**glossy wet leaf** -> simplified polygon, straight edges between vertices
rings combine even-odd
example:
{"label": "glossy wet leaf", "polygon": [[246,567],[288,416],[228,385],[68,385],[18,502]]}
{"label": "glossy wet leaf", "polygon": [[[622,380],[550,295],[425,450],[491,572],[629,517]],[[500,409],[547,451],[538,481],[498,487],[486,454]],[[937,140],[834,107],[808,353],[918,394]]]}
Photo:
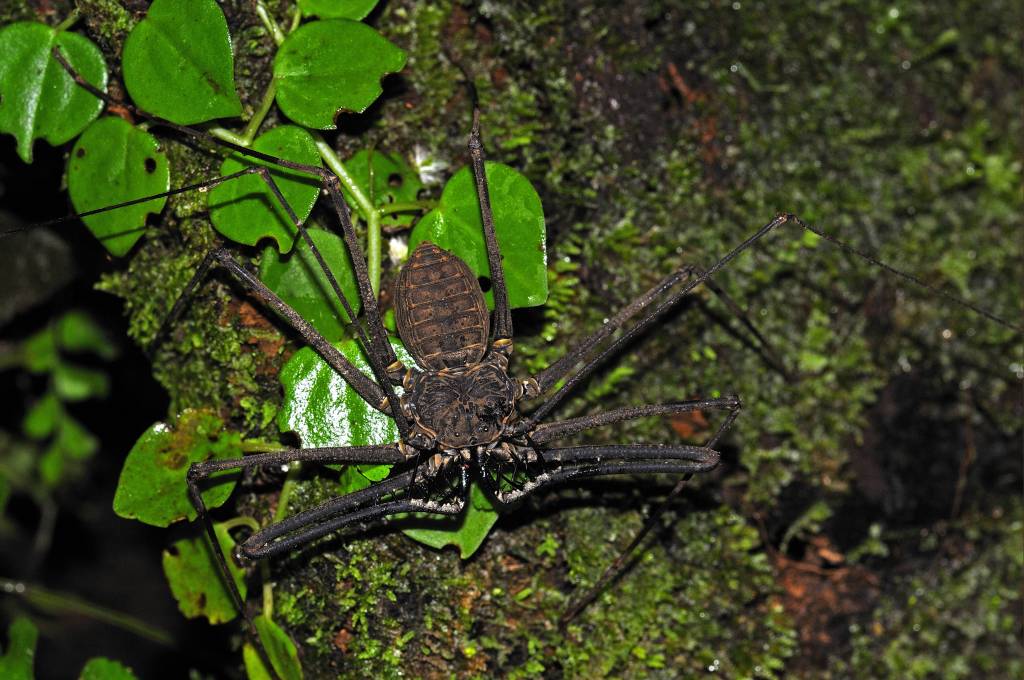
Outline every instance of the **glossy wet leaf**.
{"label": "glossy wet leaf", "polygon": [[[403,533],[417,541],[438,549],[451,545],[458,548],[462,559],[470,557],[481,545],[498,519],[498,514],[490,500],[475,483],[471,488],[470,500],[462,514],[457,517],[445,518],[427,514],[417,515],[423,523],[422,527],[403,529]],[[436,524],[437,528],[429,528]]]}
{"label": "glossy wet leaf", "polygon": [[186,125],[240,115],[242,110],[234,85],[232,45],[226,21],[221,10],[213,0],[156,0],[150,7],[145,19],[136,25],[125,41],[122,62],[125,84],[135,104],[148,112],[182,125]]}
{"label": "glossy wet leaf", "polygon": [[[307,347],[297,352],[282,369],[280,376],[285,395],[278,417],[279,429],[295,431],[304,447],[357,446],[393,443],[400,439],[393,419],[370,407],[315,351]],[[347,493],[364,488],[388,476],[390,465],[344,466],[339,483],[339,493]],[[359,370],[368,376],[372,375],[365,355],[355,339],[335,345]],[[416,364],[399,340],[391,337],[391,343],[399,359],[408,367]]]}
{"label": "glossy wet leaf", "polygon": [[[497,163],[486,163],[486,170],[498,242],[503,256],[503,268],[511,308],[542,305],[547,299],[546,236],[543,210],[539,196],[525,177],[511,167]],[[413,229],[409,241],[409,253],[420,243],[426,240],[454,253],[464,260],[478,277],[490,277],[478,200],[471,170],[465,167],[452,177],[445,186],[438,206],[422,218]],[[493,308],[493,293],[487,290],[486,296],[489,307]]]}
{"label": "glossy wet leaf", "polygon": [[34,624],[27,617],[18,617],[8,628],[7,643],[0,658],[0,678],[7,680],[31,680],[35,677],[33,670],[38,631]]}
{"label": "glossy wet leaf", "polygon": [[61,317],[57,324],[56,330],[57,336],[61,349],[72,352],[88,352],[106,360],[114,359],[117,355],[117,348],[99,325],[85,312],[78,310],[72,310]]}
{"label": "glossy wet leaf", "polygon": [[[224,623],[235,618],[237,614],[228,589],[224,583],[204,531],[200,536],[176,541],[169,550],[164,551],[162,561],[163,571],[181,613],[188,618],[206,617],[211,624]],[[222,551],[227,556],[233,553],[235,543],[223,524],[215,524],[214,528]],[[236,566],[233,559],[227,559],[228,565],[243,602],[247,592],[243,570]]]}
{"label": "glossy wet leaf", "polygon": [[[238,243],[253,245],[266,238],[274,240],[279,252],[288,252],[292,248],[297,231],[287,212],[273,194],[265,181],[257,175],[247,175],[210,189],[208,200],[211,220],[220,233]],[[220,175],[225,176],[255,165],[270,166],[272,178],[291,208],[303,223],[309,215],[320,191],[320,182],[310,175],[268,164],[234,153],[221,164]],[[309,132],[295,126],[286,125],[272,129],[255,140],[251,148],[269,155],[307,165],[320,166],[320,158]]]}
{"label": "glossy wet leaf", "polygon": [[[86,212],[166,191],[170,188],[170,174],[167,159],[156,138],[117,117],[107,116],[91,124],[76,142],[72,150],[68,167],[68,190],[76,212]],[[124,256],[144,234],[146,215],[160,213],[167,198],[158,198],[138,204],[84,217],[82,221],[112,255]]]}
{"label": "glossy wet leaf", "polygon": [[[274,669],[280,680],[302,680],[303,674],[295,644],[284,631],[272,620],[261,614],[254,619],[259,638]],[[272,676],[255,648],[248,642],[243,649],[243,659],[249,680],[272,680]]]}
{"label": "glossy wet leaf", "polygon": [[27,163],[33,162],[32,145],[35,139],[44,139],[52,145],[63,144],[79,134],[101,111],[103,103],[77,85],[51,53],[53,47],[58,46],[67,60],[85,80],[104,91],[107,81],[106,66],[101,52],[91,41],[77,34],[58,31],[41,23],[20,22],[5,27],[0,32],[0,130],[16,137],[18,155]]}
{"label": "glossy wet leaf", "polygon": [[79,680],[137,680],[137,677],[130,668],[116,661],[101,657],[89,659],[80,673]]}
{"label": "glossy wet leaf", "polygon": [[[373,409],[317,354],[311,348],[302,348],[282,368],[280,376],[285,395],[278,419],[279,429],[297,432],[303,447],[342,446],[359,446],[397,442],[400,436],[392,418]],[[463,557],[468,557],[478,548],[497,519],[497,515],[487,498],[473,487],[470,508],[458,518],[450,519],[425,515],[427,526],[406,530],[408,536],[434,547],[457,545]],[[339,493],[351,493],[387,477],[389,465],[367,465],[345,467],[339,483]],[[355,339],[335,346],[365,374],[370,375],[369,366]],[[407,366],[416,365],[399,340],[392,338],[391,343],[399,359]]]}
{"label": "glossy wet leaf", "polygon": [[316,16],[326,19],[345,19],[360,20],[366,17],[380,1],[378,0],[299,0],[298,4],[304,16]]}
{"label": "glossy wet leaf", "polygon": [[[282,257],[275,249],[267,248],[264,252],[260,269],[260,279],[324,336],[328,341],[336,341],[344,335],[349,318],[318,262],[304,239],[300,239],[292,253]],[[308,234],[329,267],[353,311],[357,316],[361,307],[356,280],[350,258],[341,237],[320,229],[310,229]]]}
{"label": "glossy wet leaf", "polygon": [[[366,150],[361,150],[343,164],[353,179],[368,198],[378,207],[394,203],[405,203],[415,201],[423,187],[418,175],[400,155]],[[414,218],[414,214],[410,212],[403,213],[390,213],[382,216],[382,225],[409,226]],[[350,194],[342,189],[346,199],[351,206],[355,203]],[[371,163],[373,172],[373,182],[371,187],[370,177]]]}
{"label": "glossy wet leaf", "polygon": [[[224,429],[221,419],[207,411],[187,410],[181,414],[173,427],[160,421],[147,429],[129,452],[120,476],[114,499],[114,511],[121,517],[137,519],[148,524],[164,527],[183,518],[194,519],[196,514],[188,498],[185,477],[188,467],[194,462],[242,457],[240,435]],[[202,496],[208,508],[218,507],[227,500],[238,478],[238,471],[225,471],[204,481]]]}
{"label": "glossy wet leaf", "polygon": [[288,36],[279,49],[274,62],[274,78],[278,86],[277,103],[286,116],[303,126],[320,129],[335,129],[335,116],[342,111],[361,113],[375,101],[382,91],[380,80],[386,74],[401,71],[406,61],[405,53],[380,35],[372,28],[360,22],[343,19],[333,19],[305,24]]}
{"label": "glossy wet leaf", "polygon": [[[385,444],[398,441],[398,430],[391,418],[370,407],[315,351],[307,347],[296,352],[283,367],[279,375],[284,391],[284,398],[278,416],[279,429],[296,432],[303,447],[346,446],[359,446]],[[360,370],[368,376],[372,375],[366,358],[355,339],[334,345]],[[409,367],[415,363],[399,340],[391,338],[391,343],[399,359]]]}

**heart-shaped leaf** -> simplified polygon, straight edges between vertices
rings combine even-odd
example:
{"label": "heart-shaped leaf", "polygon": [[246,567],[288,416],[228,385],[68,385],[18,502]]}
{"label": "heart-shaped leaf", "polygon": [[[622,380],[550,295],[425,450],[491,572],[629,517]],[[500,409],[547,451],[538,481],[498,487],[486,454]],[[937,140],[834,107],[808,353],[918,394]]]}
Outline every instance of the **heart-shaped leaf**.
{"label": "heart-shaped leaf", "polygon": [[[187,496],[186,471],[193,462],[238,458],[242,456],[240,435],[224,430],[222,420],[210,412],[186,409],[172,427],[162,422],[155,423],[140,437],[129,453],[121,473],[114,499],[114,510],[119,516],[162,527],[184,518],[193,519],[197,516]],[[208,508],[215,508],[227,501],[239,476],[238,471],[226,471],[213,476],[204,482],[202,497]]]}
{"label": "heart-shaped leaf", "polygon": [[[418,175],[400,155],[361,150],[343,164],[355,182],[377,207],[395,203],[405,203],[415,201],[423,185]],[[396,226],[408,226],[413,220],[412,213],[396,213],[383,216],[382,224]],[[348,192],[342,189],[346,199],[351,206],[355,201]],[[371,186],[371,163],[373,181]]]}
{"label": "heart-shaped leaf", "polygon": [[150,7],[146,18],[136,25],[125,41],[122,61],[125,85],[136,104],[146,111],[181,125],[186,125],[240,115],[242,108],[235,89],[231,40],[223,13],[213,0],[155,0]]}
{"label": "heart-shaped leaf", "polygon": [[[329,341],[339,340],[344,334],[349,318],[328,280],[305,240],[300,238],[294,251],[285,257],[272,248],[264,250],[260,271],[261,280],[310,323]],[[309,229],[309,236],[329,267],[355,314],[359,313],[361,305],[355,276],[351,261],[343,240],[335,234],[319,229]]]}
{"label": "heart-shaped leaf", "polygon": [[335,116],[342,111],[362,113],[382,92],[380,81],[385,74],[399,71],[405,66],[406,54],[364,23],[344,19],[311,22],[291,33],[280,47],[274,62],[274,78],[277,84],[277,102],[283,112],[292,120],[306,127],[321,129],[335,129]]}
{"label": "heart-shaped leaf", "polygon": [[[539,197],[528,180],[521,173],[506,165],[488,162],[485,166],[497,237],[503,258],[503,269],[511,308],[541,305],[547,300],[546,237],[543,209]],[[463,168],[452,177],[445,186],[438,206],[422,218],[413,229],[409,241],[409,253],[422,241],[429,241],[461,258],[478,277],[490,277],[479,204],[470,168]],[[486,291],[487,304],[493,309],[493,293]]]}
{"label": "heart-shaped leaf", "polygon": [[[264,238],[274,239],[279,252],[286,252],[292,248],[297,228],[266,182],[257,175],[247,175],[219,185],[210,190],[208,200],[211,220],[218,231],[234,241],[252,246]],[[319,181],[309,175],[252,159],[236,153],[226,159],[219,170],[222,177],[255,165],[270,166],[272,178],[293,211],[302,222],[309,216],[321,188]],[[252,149],[269,155],[303,164],[320,166],[320,158],[309,132],[295,126],[288,125],[275,128],[257,138],[252,145]]]}
{"label": "heart-shaped leaf", "polygon": [[[169,550],[164,551],[162,561],[163,571],[182,614],[188,618],[206,617],[212,625],[232,620],[238,614],[211,551],[212,547],[204,534],[195,538],[176,541]],[[215,524],[214,528],[219,544],[219,548],[226,555],[231,555],[235,545],[233,540],[223,524]],[[247,591],[243,570],[236,566],[233,560],[227,559],[228,567],[243,600]]]}
{"label": "heart-shaped leaf", "polygon": [[31,680],[35,677],[33,668],[38,634],[38,630],[30,619],[22,616],[15,619],[8,629],[8,639],[6,649],[0,656],[0,677],[12,680]]}
{"label": "heart-shaped leaf", "polygon": [[326,19],[345,19],[360,20],[366,17],[378,3],[380,0],[299,0],[299,6],[304,16],[316,16]]}
{"label": "heart-shaped leaf", "polygon": [[[77,141],[72,151],[68,169],[68,189],[73,205],[78,212],[84,212],[167,191],[170,184],[170,174],[166,156],[153,136],[132,126],[121,118],[108,116],[92,123]],[[144,234],[146,216],[150,213],[159,213],[166,202],[166,196],[139,204],[84,217],[83,222],[112,255],[124,256]]]}
{"label": "heart-shaped leaf", "polygon": [[0,29],[0,132],[13,134],[17,141],[17,153],[27,163],[32,163],[32,145],[35,139],[42,138],[52,145],[63,144],[79,134],[101,111],[103,102],[79,87],[51,53],[53,47],[58,46],[66,59],[85,80],[101,90],[105,90],[107,81],[106,66],[101,52],[90,40],[73,33],[60,32],[41,23],[19,22]]}
{"label": "heart-shaped leaf", "polygon": [[129,668],[118,662],[101,657],[97,657],[89,660],[83,668],[79,676],[79,680],[137,680],[137,676]]}
{"label": "heart-shaped leaf", "polygon": [[[295,644],[279,626],[263,614],[253,620],[261,642],[278,677],[282,680],[302,680],[303,675]],[[252,645],[247,643],[243,649],[243,658],[249,680],[271,680],[273,676],[265,666],[257,651]]]}

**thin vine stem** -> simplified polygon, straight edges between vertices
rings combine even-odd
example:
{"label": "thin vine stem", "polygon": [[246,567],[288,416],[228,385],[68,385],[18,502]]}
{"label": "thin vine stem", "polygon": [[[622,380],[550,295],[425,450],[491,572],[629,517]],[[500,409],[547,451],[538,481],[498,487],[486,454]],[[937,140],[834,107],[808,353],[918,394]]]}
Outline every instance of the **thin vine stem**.
{"label": "thin vine stem", "polygon": [[71,594],[51,590],[26,582],[0,577],[0,592],[11,594],[21,597],[35,607],[51,614],[66,616],[81,616],[122,629],[138,636],[168,647],[173,646],[173,637],[162,629],[125,613],[95,604]]}
{"label": "thin vine stem", "polygon": [[356,206],[356,211],[367,225],[366,250],[368,272],[372,288],[375,294],[379,291],[381,275],[382,253],[382,241],[381,216],[368,196],[363,191],[327,142],[320,136],[313,133],[314,141],[317,149],[328,168],[337,176],[342,185],[352,198]]}

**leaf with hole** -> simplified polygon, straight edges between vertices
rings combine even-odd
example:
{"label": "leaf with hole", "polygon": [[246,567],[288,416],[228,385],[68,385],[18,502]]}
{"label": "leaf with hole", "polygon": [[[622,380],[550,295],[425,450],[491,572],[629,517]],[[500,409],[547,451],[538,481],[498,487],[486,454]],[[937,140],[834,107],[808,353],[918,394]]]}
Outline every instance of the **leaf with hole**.
{"label": "leaf with hole", "polygon": [[[360,150],[343,164],[356,184],[371,201],[376,208],[398,203],[407,203],[416,201],[423,186],[417,174],[400,155],[367,150]],[[382,225],[393,226],[407,226],[411,224],[414,216],[410,213],[388,213],[381,218]],[[348,192],[342,190],[350,206],[356,203]],[[373,181],[371,187],[371,165],[373,173]]]}
{"label": "leaf with hole", "polygon": [[[224,430],[223,421],[211,412],[186,409],[172,426],[160,421],[146,430],[133,447],[124,463],[114,498],[114,510],[119,516],[162,527],[184,518],[193,519],[197,516],[188,498],[185,476],[189,466],[196,462],[242,457],[240,434]],[[212,476],[204,484],[202,497],[208,508],[219,507],[228,499],[239,476],[238,471],[226,471]]]}
{"label": "leaf with hole", "polygon": [[[77,141],[72,150],[68,168],[68,191],[76,211],[85,212],[166,191],[170,188],[170,172],[165,154],[154,137],[117,117],[108,116],[93,122]],[[146,202],[98,214],[83,217],[83,222],[112,255],[124,256],[144,234],[146,216],[151,213],[160,213],[167,198],[158,198]]]}
{"label": "leaf with hole", "polygon": [[[503,268],[510,306],[516,308],[541,305],[547,300],[546,239],[544,215],[540,199],[530,183],[521,173],[506,165],[488,162],[485,166],[497,238],[502,255]],[[452,177],[445,186],[438,206],[423,217],[412,230],[409,241],[410,253],[421,241],[429,241],[459,256],[479,278],[490,277],[479,204],[470,168],[463,168]],[[493,294],[489,290],[485,293],[489,307],[493,308]]]}
{"label": "leaf with hole", "polygon": [[361,20],[367,16],[379,2],[379,0],[299,0],[298,4],[304,16],[317,16],[324,19],[342,19]]}
{"label": "leaf with hole", "polygon": [[[261,643],[277,676],[282,680],[301,680],[303,676],[296,646],[286,633],[271,619],[262,614],[253,620]],[[257,651],[251,644],[247,643],[243,649],[243,658],[249,680],[271,680],[272,676]]]}
{"label": "leaf with hole", "polygon": [[137,24],[125,41],[122,62],[125,85],[134,102],[146,111],[181,125],[188,125],[242,114],[241,103],[235,90],[231,39],[223,12],[213,0],[156,0],[149,8],[146,18]]}
{"label": "leaf with hole", "polygon": [[[271,247],[264,251],[260,269],[260,279],[295,310],[304,319],[310,323],[329,341],[338,341],[345,334],[349,318],[318,262],[304,239],[300,238],[296,247],[290,254],[283,256]],[[315,246],[323,257],[354,313],[358,315],[361,303],[355,276],[350,257],[342,239],[333,233],[318,229],[309,229],[308,233]]]}
{"label": "leaf with hole", "polygon": [[77,85],[51,53],[53,47],[59,47],[65,58],[85,80],[100,90],[105,90],[107,81],[106,65],[101,52],[90,40],[73,33],[60,32],[41,23],[21,22],[4,27],[0,32],[0,130],[16,137],[18,155],[27,163],[33,162],[32,145],[35,139],[44,139],[51,145],[60,145],[75,137],[99,115],[104,103]]}
{"label": "leaf with hole", "polygon": [[[291,218],[263,179],[256,175],[246,175],[219,185],[209,191],[208,199],[211,221],[220,233],[234,241],[247,245],[255,245],[264,238],[273,239],[279,252],[289,252],[295,241],[297,231]],[[230,175],[252,166],[266,166],[270,168],[272,179],[291,208],[301,222],[306,221],[320,192],[321,185],[317,179],[305,173],[273,165],[234,153],[223,162],[220,169],[220,176]],[[320,158],[309,132],[295,126],[287,125],[275,128],[257,138],[251,146],[253,150],[293,162],[320,167]]]}
{"label": "leaf with hole", "polygon": [[380,81],[385,74],[398,72],[405,66],[406,54],[364,23],[343,19],[334,19],[305,24],[287,37],[279,49],[274,62],[274,79],[277,84],[277,103],[286,116],[305,127],[320,129],[334,129],[337,114],[344,111],[362,113],[383,93]]}
{"label": "leaf with hole", "polygon": [[[179,540],[163,553],[162,564],[164,573],[181,613],[188,618],[206,617],[211,624],[224,623],[235,618],[237,613],[229,591],[223,580],[207,539],[204,534],[194,538]],[[224,524],[215,524],[214,528],[221,551],[226,555],[232,554],[235,544]],[[244,600],[247,591],[243,570],[235,565],[233,560],[227,559],[228,567],[241,596]]]}

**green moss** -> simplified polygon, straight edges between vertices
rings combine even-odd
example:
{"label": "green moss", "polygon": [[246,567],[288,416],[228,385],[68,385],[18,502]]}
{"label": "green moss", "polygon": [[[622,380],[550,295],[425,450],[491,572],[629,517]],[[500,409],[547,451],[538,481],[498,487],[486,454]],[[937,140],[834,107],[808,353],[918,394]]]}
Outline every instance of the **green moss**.
{"label": "green moss", "polygon": [[917,573],[898,578],[867,621],[853,626],[853,653],[849,660],[835,660],[833,670],[838,676],[922,678],[1019,677],[1024,673],[1021,637],[1021,583],[1024,576],[1024,551],[1021,544],[1024,516],[1019,500],[1006,507],[999,506],[986,515],[965,517],[946,537],[946,546],[956,545],[956,554],[926,552],[925,562]]}
{"label": "green moss", "polygon": [[[404,1],[385,3],[374,23],[409,54],[409,65],[369,115],[345,124],[336,144],[345,155],[369,145],[410,157],[427,154],[455,169],[465,164],[469,106],[445,51],[468,67],[480,94],[488,153],[531,177],[543,199],[548,222],[551,301],[545,309],[517,313],[516,374],[534,373],[671,270],[689,263],[708,266],[779,211],[791,211],[938,285],[956,290],[1012,319],[1019,315],[1019,248],[1005,243],[1022,225],[1019,104],[1013,94],[1022,69],[1010,3],[994,3],[982,15],[968,2],[900,6],[871,1],[792,6],[705,2],[482,4]],[[771,597],[776,587],[753,518],[774,541],[819,502],[838,518],[857,497],[857,463],[887,469],[889,487],[864,503],[880,516],[946,517],[968,430],[981,456],[966,484],[966,504],[1019,493],[1020,468],[1000,468],[999,455],[1020,438],[1022,346],[1007,332],[959,308],[895,284],[875,268],[795,233],[780,230],[715,278],[750,315],[786,368],[774,368],[712,293],[699,291],[560,408],[558,418],[630,405],[736,392],[746,409],[724,443],[725,463],[716,477],[696,481],[632,568],[562,634],[553,623],[641,526],[639,511],[668,488],[648,478],[561,493],[569,510],[545,497],[513,511],[470,562],[423,548],[390,531],[323,543],[274,565],[276,614],[300,645],[307,677],[489,676],[670,677],[716,671],[727,677],[779,677],[796,651],[795,632]],[[264,432],[277,397],[275,331],[239,317],[238,293],[216,280],[205,285],[157,357],[155,370],[178,406],[214,406],[247,432]],[[207,248],[217,242],[197,196],[182,196],[139,248],[125,271],[108,275],[102,286],[125,298],[134,338],[147,343]],[[981,628],[968,634],[935,617],[931,639],[970,641],[980,653],[948,662],[981,668],[1006,646],[1003,586],[983,585],[981,575],[1013,576],[997,566],[1010,543],[1000,543],[948,578],[929,572],[919,578],[941,591],[926,609],[954,608],[953,593],[963,594],[964,619]],[[863,630],[844,669],[927,671],[923,641],[906,633],[890,643]],[[272,48],[242,4],[227,6],[239,49],[240,85],[249,104],[261,93]],[[658,419],[588,433],[589,442],[679,441],[668,423]],[[210,159],[167,141],[182,184],[212,175]],[[917,620],[897,593],[876,614],[882,630],[905,630]],[[332,479],[300,483],[295,510],[332,495]],[[888,408],[873,408],[880,391]]]}

